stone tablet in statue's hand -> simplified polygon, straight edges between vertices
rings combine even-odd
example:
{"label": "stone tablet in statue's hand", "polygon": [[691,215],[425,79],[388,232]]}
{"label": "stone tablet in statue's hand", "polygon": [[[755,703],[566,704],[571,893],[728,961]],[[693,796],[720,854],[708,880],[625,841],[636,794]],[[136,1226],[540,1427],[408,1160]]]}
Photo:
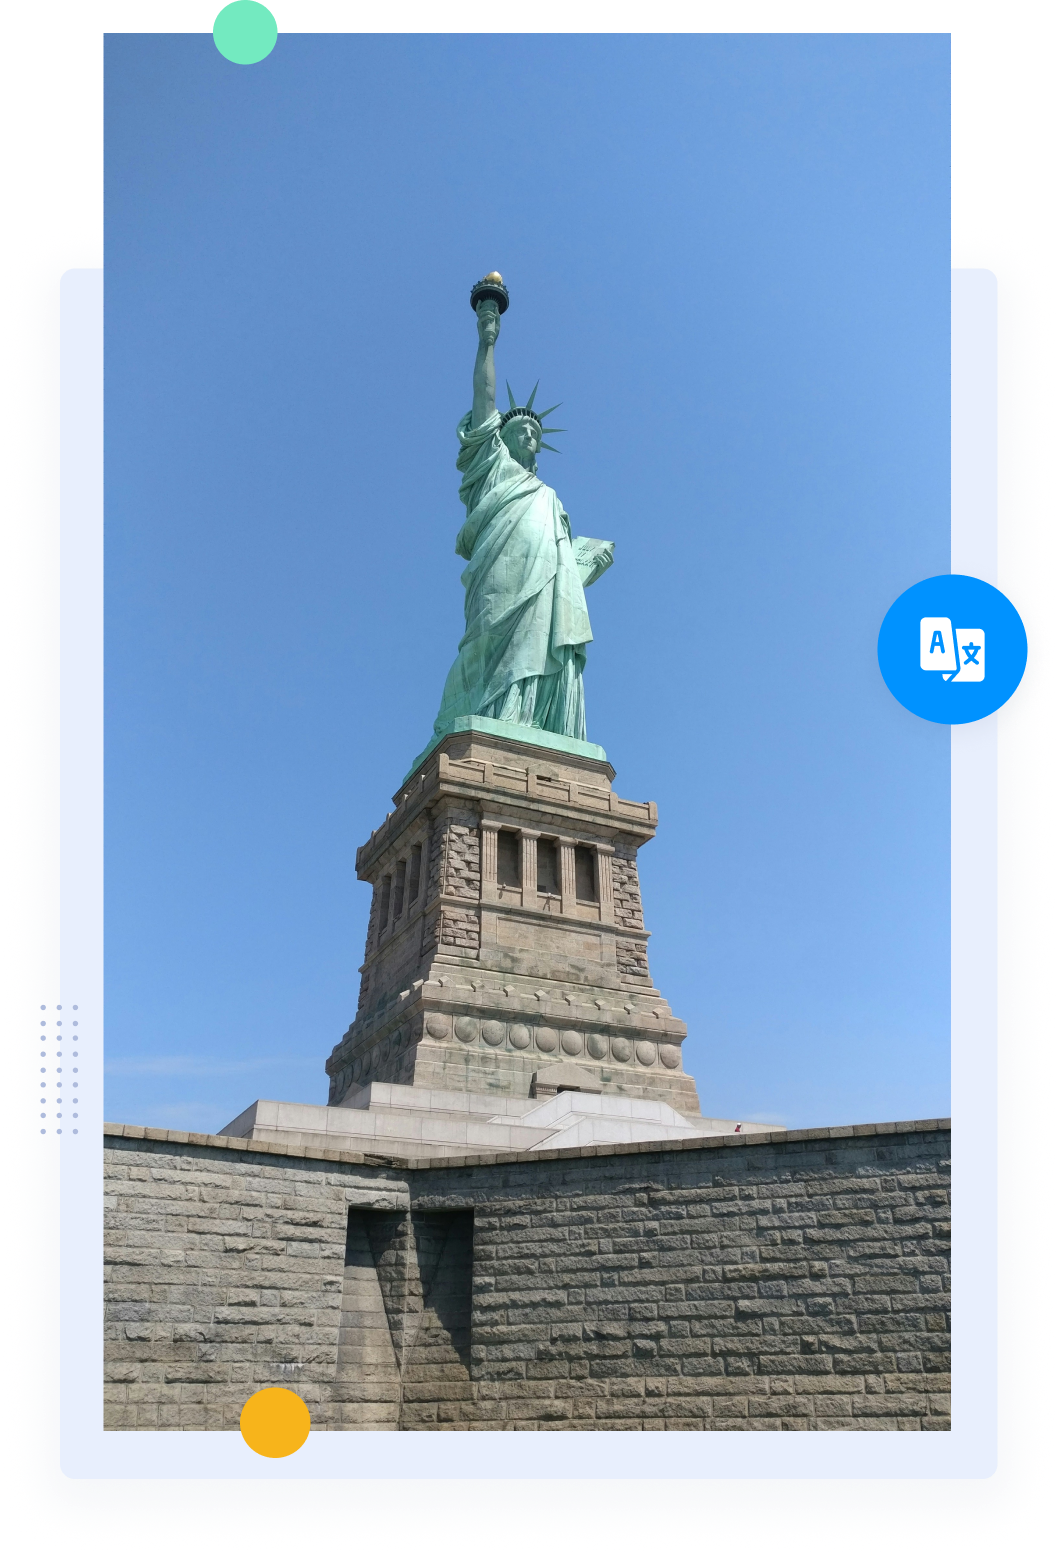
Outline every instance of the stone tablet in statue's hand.
{"label": "stone tablet in statue's hand", "polygon": [[613,564],[615,544],[611,541],[604,541],[583,537],[577,537],[573,541],[574,556],[583,587],[589,587]]}

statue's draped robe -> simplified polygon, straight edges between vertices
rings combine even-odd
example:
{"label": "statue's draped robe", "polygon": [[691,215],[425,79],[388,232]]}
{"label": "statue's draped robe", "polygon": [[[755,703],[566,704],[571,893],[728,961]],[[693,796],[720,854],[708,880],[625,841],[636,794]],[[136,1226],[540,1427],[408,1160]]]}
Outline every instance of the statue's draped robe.
{"label": "statue's draped robe", "polygon": [[580,739],[586,738],[582,674],[586,659],[585,646],[592,638],[581,575],[573,550],[569,520],[555,492],[514,460],[499,434],[500,416],[496,412],[474,429],[469,412],[458,425],[461,451],[456,464],[464,476],[459,493],[468,515],[456,541],[456,551],[469,562],[464,572],[466,630],[444,688],[434,734],[443,734],[459,716],[477,715],[538,728]]}

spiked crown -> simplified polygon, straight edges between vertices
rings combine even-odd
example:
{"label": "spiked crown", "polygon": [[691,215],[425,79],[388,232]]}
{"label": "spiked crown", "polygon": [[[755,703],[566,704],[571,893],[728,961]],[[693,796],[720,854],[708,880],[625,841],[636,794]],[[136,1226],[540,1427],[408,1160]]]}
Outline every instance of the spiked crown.
{"label": "spiked crown", "polygon": [[[506,423],[518,417],[524,417],[534,420],[540,428],[542,433],[549,435],[563,432],[567,429],[545,426],[543,419],[555,409],[559,408],[560,402],[537,414],[533,408],[534,402],[539,385],[539,380],[524,406],[518,406],[509,383],[506,384],[510,406],[509,410],[502,414],[500,422],[501,431]],[[557,452],[562,451],[552,447],[549,443],[541,441],[541,447]]]}

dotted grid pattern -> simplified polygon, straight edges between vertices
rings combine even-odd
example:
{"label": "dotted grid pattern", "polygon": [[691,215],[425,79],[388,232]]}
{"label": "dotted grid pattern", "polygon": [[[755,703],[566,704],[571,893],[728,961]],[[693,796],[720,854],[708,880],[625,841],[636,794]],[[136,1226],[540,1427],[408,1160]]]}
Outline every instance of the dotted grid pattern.
{"label": "dotted grid pattern", "polygon": [[[45,1126],[39,1129],[42,1139],[48,1132],[48,1122],[55,1122],[54,1133],[62,1133],[62,1122],[78,1122],[81,1093],[81,1051],[82,1041],[78,1018],[70,1019],[68,1035],[62,1035],[62,1004],[56,1004],[50,1011],[47,1004],[36,1004],[39,1015],[40,1040],[37,1056],[39,1063],[37,1085],[40,1110],[36,1118]],[[33,1096],[26,1096],[26,1117],[33,1105]],[[74,1004],[70,1015],[78,1015],[78,1005]]]}

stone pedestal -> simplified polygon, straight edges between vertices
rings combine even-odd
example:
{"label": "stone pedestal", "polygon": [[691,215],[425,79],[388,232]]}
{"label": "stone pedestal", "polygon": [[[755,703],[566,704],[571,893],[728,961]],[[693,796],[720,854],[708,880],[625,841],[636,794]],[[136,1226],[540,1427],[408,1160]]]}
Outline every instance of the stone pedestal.
{"label": "stone pedestal", "polygon": [[[619,798],[609,762],[472,729],[448,735],[419,763],[395,797],[395,808],[357,853],[357,875],[374,887],[357,1017],[325,1065],[330,1078],[329,1105],[350,1105],[363,1085],[382,1082],[432,1089],[527,1098],[566,1089],[665,1102],[687,1117],[701,1115],[694,1080],[683,1071],[681,1049],[687,1031],[651,982],[636,858],[639,848],[656,834],[656,805]],[[561,1064],[561,1080],[552,1085],[543,1072]]]}

